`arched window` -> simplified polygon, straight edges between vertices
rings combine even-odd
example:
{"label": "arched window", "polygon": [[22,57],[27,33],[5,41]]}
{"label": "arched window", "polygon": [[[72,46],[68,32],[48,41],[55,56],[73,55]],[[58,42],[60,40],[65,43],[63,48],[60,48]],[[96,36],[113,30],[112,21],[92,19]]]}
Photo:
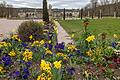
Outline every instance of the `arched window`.
{"label": "arched window", "polygon": [[36,15],[34,14],[33,12],[32,16]]}
{"label": "arched window", "polygon": [[72,17],[72,13],[70,13],[70,17]]}
{"label": "arched window", "polygon": [[26,17],[28,17],[29,16],[27,12]]}

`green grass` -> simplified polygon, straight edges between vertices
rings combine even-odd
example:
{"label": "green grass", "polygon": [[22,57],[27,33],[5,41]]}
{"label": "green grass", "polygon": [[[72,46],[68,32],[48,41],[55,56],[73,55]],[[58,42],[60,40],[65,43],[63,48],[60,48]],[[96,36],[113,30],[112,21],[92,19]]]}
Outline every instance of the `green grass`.
{"label": "green grass", "polygon": [[[106,32],[109,37],[112,37],[114,33],[115,34],[116,34],[120,35],[120,19],[110,18],[106,18],[102,19],[98,19],[90,20],[90,23],[88,27],[89,30],[92,34],[97,35],[101,33]],[[75,40],[77,40],[80,36],[82,33],[84,29],[83,22],[83,20],[64,20],[66,21],[62,20],[60,21],[59,22],[67,32],[71,35],[73,32],[75,35]]]}

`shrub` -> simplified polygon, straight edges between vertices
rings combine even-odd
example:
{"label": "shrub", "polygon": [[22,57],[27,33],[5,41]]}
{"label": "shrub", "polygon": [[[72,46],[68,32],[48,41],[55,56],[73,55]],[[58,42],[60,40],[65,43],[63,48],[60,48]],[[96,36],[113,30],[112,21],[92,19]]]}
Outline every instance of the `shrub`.
{"label": "shrub", "polygon": [[41,40],[43,38],[42,34],[43,36],[43,31],[42,27],[43,25],[41,23],[32,21],[27,21],[23,22],[19,27],[18,30],[18,35],[19,35],[21,40],[24,41],[28,42],[29,41],[33,41],[31,40],[30,39],[29,37],[32,35],[34,40]]}

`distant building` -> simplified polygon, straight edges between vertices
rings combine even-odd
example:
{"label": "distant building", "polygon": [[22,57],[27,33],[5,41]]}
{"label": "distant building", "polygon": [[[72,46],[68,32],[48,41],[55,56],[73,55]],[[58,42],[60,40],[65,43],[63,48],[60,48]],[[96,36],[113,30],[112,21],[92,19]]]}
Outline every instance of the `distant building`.
{"label": "distant building", "polygon": [[[11,18],[17,18],[26,19],[30,19],[35,18],[33,19],[38,19],[42,18],[43,13],[42,15],[42,9],[30,8],[11,8],[9,11],[9,15],[11,15]],[[61,9],[52,9],[51,4],[50,6],[51,10],[49,10],[50,14],[50,16],[54,17],[52,18],[62,19],[63,17],[63,11],[65,10]],[[66,9],[66,18],[78,17],[79,15],[79,9]]]}
{"label": "distant building", "polygon": [[11,18],[15,18],[28,19],[34,18],[34,19],[38,18],[42,18],[42,9],[38,9],[30,8],[12,8],[11,11]]}

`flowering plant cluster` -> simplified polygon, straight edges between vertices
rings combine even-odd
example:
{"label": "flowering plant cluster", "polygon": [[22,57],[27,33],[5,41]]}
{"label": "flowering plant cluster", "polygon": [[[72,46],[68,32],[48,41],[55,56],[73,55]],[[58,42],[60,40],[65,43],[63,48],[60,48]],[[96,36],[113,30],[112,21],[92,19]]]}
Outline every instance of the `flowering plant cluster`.
{"label": "flowering plant cluster", "polygon": [[107,38],[105,33],[100,34],[99,36],[89,33],[88,30],[89,21],[84,21],[85,30],[84,31],[83,36],[74,44],[71,43],[67,44],[63,43],[65,42],[59,43],[57,41],[57,32],[58,34],[57,27],[57,22],[53,20],[53,24],[50,23],[46,25],[44,23],[43,30],[44,33],[42,34],[43,38],[40,40],[34,39],[33,35],[28,36],[30,41],[31,42],[26,42],[21,40],[18,34],[12,35],[11,34],[11,38],[5,39],[0,42],[0,79],[3,80],[80,80],[104,80],[108,79],[113,80],[119,80],[120,78],[120,69],[119,71],[120,65],[120,40],[117,34],[113,34],[113,39],[109,39]]}

